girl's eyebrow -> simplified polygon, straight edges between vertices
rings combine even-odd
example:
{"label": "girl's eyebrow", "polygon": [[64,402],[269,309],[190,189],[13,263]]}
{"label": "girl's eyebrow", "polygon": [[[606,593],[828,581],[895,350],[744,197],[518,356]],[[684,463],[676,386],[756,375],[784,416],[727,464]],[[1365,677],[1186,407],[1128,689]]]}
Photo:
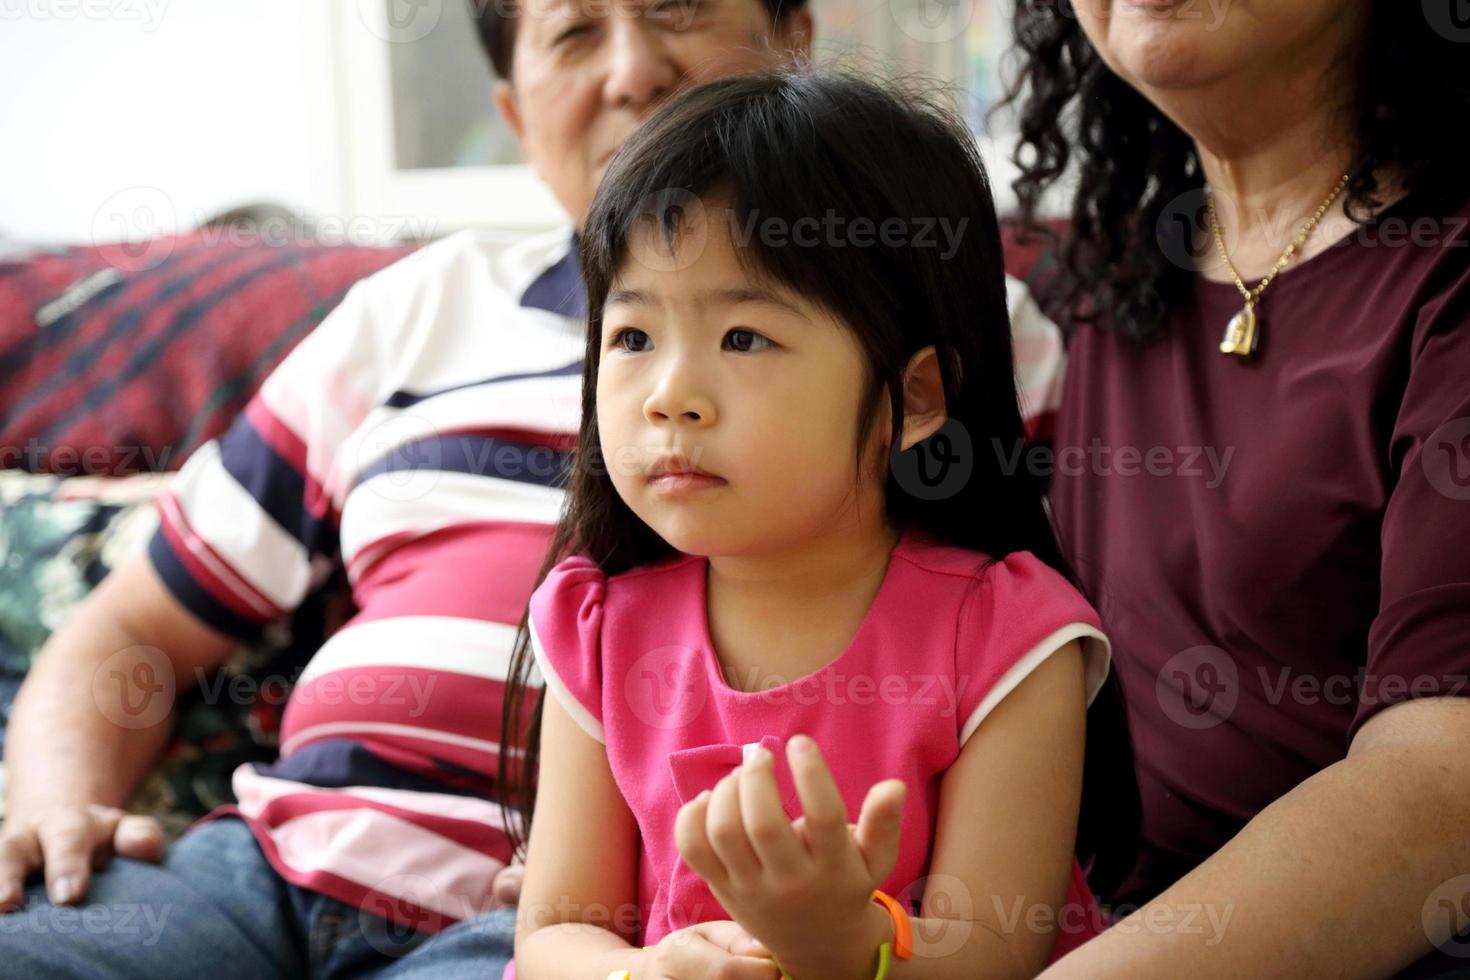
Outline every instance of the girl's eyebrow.
{"label": "girl's eyebrow", "polygon": [[[728,306],[755,304],[773,307],[804,320],[810,319],[807,315],[778,294],[764,288],[747,286],[721,289],[703,290],[696,294],[696,302],[702,306],[717,305]],[[642,306],[653,306],[658,305],[654,298],[647,293],[635,289],[613,288],[608,294],[605,305],[617,303]]]}

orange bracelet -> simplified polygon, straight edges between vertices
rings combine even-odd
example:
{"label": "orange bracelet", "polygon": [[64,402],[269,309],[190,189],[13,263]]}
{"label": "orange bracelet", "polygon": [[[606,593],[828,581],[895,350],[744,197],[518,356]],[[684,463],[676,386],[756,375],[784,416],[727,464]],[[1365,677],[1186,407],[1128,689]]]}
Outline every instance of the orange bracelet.
{"label": "orange bracelet", "polygon": [[908,911],[894,899],[882,891],[875,889],[871,899],[882,905],[890,915],[894,926],[895,936],[893,951],[895,957],[902,960],[910,959],[912,952],[912,928]]}

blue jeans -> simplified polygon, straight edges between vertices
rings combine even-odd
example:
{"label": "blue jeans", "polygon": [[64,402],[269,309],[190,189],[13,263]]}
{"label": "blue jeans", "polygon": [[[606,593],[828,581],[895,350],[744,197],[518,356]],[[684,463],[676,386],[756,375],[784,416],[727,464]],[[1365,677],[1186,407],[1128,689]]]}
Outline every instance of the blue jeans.
{"label": "blue jeans", "polygon": [[246,824],[236,817],[221,817],[191,829],[169,848],[161,865],[116,857],[106,869],[95,874],[84,902],[75,907],[50,905],[41,882],[27,887],[25,908],[0,918],[0,978],[107,980],[182,978],[214,980],[256,980],[269,977],[498,980],[513,951],[515,909],[502,908],[460,921],[436,934],[417,932],[284,880],[270,866]]}

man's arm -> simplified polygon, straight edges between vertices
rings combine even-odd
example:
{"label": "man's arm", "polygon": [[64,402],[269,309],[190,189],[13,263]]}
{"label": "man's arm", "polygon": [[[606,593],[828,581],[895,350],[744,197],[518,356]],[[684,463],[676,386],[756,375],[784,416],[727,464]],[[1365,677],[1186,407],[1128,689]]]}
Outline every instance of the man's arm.
{"label": "man's arm", "polygon": [[43,865],[52,901],[76,901],[86,892],[93,853],[120,853],[157,859],[163,839],[154,821],[124,816],[119,809],[166,745],[171,732],[174,691],[195,681],[195,669],[216,667],[230,655],[238,641],[203,624],[181,605],[161,582],[146,555],[140,554],[113,572],[44,647],[17,696],[6,737],[6,823],[0,841],[0,907],[12,907],[20,900],[25,876]]}
{"label": "man's arm", "polygon": [[1380,712],[1361,727],[1346,758],[1314,775],[1259,813],[1234,839],[1154,900],[1051,967],[1044,978],[1223,976],[1370,978],[1390,975],[1431,952],[1425,908],[1444,896],[1461,908],[1466,889],[1446,897],[1443,886],[1470,871],[1470,698],[1432,697],[1403,702]]}

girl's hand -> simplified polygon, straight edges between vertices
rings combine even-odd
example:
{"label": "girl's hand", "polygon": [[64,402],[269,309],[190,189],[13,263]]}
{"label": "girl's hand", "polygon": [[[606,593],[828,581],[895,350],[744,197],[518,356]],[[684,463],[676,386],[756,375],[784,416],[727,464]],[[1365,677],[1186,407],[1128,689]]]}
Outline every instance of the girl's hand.
{"label": "girl's hand", "polygon": [[787,755],[804,814],[795,821],[788,820],[781,804],[769,752],[763,751],[679,810],[675,828],[676,845],[684,862],[704,879],[725,910],[763,944],[788,971],[804,966],[809,975],[836,976],[851,964],[856,975],[871,961],[879,940],[887,915],[870,901],[872,893],[888,876],[896,865],[905,783],[894,778],[875,784],[866,795],[856,827],[848,823],[845,802],[813,739],[799,734],[787,741]]}
{"label": "girl's hand", "polygon": [[633,972],[633,980],[703,980],[716,976],[724,980],[778,980],[780,975],[775,963],[744,929],[731,920],[718,920],[696,924],[667,934],[640,959],[638,969]]}

